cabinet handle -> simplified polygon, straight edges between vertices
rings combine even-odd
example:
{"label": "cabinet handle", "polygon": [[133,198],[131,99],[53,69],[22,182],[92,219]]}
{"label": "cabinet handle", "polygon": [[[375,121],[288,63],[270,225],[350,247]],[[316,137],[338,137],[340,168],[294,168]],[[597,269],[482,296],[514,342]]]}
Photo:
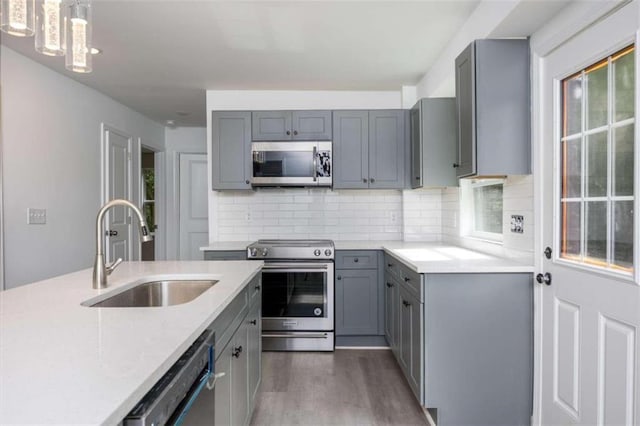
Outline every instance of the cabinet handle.
{"label": "cabinet handle", "polygon": [[391,283],[387,282],[386,285],[388,288],[391,288],[395,286]]}
{"label": "cabinet handle", "polygon": [[354,260],[354,263],[358,263],[359,261],[358,257],[357,259],[356,257]]}
{"label": "cabinet handle", "polygon": [[402,301],[404,307],[408,307],[412,305],[408,302],[404,300],[403,299],[403,303]]}
{"label": "cabinet handle", "polygon": [[458,168],[461,166],[457,163],[453,163],[453,168]]}
{"label": "cabinet handle", "polygon": [[294,135],[298,135],[298,131],[296,130],[294,130],[293,133]]}
{"label": "cabinet handle", "polygon": [[408,277],[404,277],[404,281],[407,282],[411,281],[410,280],[410,278]]}
{"label": "cabinet handle", "polygon": [[374,178],[370,178],[370,182],[373,183],[375,182],[375,179]]}
{"label": "cabinet handle", "polygon": [[286,135],[290,135],[291,133],[288,129],[286,132]]}
{"label": "cabinet handle", "polygon": [[251,320],[250,323],[250,324],[255,325],[257,325],[257,320],[253,319],[255,320]]}
{"label": "cabinet handle", "polygon": [[394,266],[392,263],[388,263],[387,266],[388,267],[390,268]]}
{"label": "cabinet handle", "polygon": [[420,177],[418,176],[415,177],[416,180],[420,180]]}
{"label": "cabinet handle", "polygon": [[235,348],[233,353],[232,356],[238,358],[239,358],[241,352],[242,353],[243,348],[240,346]]}
{"label": "cabinet handle", "polygon": [[363,178],[363,182],[366,183],[368,182],[367,178]]}
{"label": "cabinet handle", "polygon": [[256,288],[254,289],[259,291],[261,288],[261,286],[260,285],[256,285],[255,287]]}
{"label": "cabinet handle", "polygon": [[341,276],[337,276],[337,280],[342,280],[342,277]]}
{"label": "cabinet handle", "polygon": [[250,184],[250,180],[246,180],[245,182],[246,184]]}

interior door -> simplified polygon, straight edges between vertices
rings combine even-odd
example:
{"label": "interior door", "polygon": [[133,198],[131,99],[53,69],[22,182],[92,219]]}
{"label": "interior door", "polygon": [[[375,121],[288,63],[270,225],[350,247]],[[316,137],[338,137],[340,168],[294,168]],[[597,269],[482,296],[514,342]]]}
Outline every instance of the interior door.
{"label": "interior door", "polygon": [[[132,137],[124,133],[105,126],[103,131],[106,149],[106,166],[107,174],[105,178],[107,183],[105,202],[115,199],[124,199],[131,200],[131,161]],[[125,207],[117,206],[107,211],[106,226],[106,262],[112,262],[119,258],[125,260],[131,260],[131,224],[130,212]]]}
{"label": "interior door", "polygon": [[208,199],[207,176],[207,154],[180,154],[180,199],[179,222],[180,260],[202,260],[202,254],[199,248],[208,244]]}
{"label": "interior door", "polygon": [[638,256],[634,241],[638,241],[637,162],[637,131],[635,127],[635,108],[638,98],[635,40],[638,27],[638,4],[633,2],[574,37],[542,59],[541,96],[543,104],[541,120],[542,180],[542,243],[550,249],[542,260],[543,272],[536,277],[542,286],[541,424],[564,424],[632,425],[638,423],[638,326],[640,322],[640,291],[638,285]]}

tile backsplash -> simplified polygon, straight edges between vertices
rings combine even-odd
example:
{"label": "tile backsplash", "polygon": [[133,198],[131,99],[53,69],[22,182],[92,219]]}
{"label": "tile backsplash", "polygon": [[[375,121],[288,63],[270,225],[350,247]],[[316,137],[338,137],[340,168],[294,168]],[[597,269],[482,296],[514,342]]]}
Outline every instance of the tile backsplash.
{"label": "tile backsplash", "polygon": [[213,204],[217,218],[217,241],[248,241],[264,238],[326,238],[336,240],[403,240],[403,195],[401,191],[393,190],[346,190],[283,188],[262,188],[255,191],[227,191],[215,193]]}

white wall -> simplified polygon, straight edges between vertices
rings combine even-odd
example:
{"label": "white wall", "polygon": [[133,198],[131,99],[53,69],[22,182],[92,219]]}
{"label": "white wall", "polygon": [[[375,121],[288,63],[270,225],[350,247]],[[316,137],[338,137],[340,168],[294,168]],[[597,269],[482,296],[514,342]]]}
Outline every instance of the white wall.
{"label": "white wall", "polygon": [[[131,135],[157,150],[164,150],[164,127],[106,96],[63,75],[46,68],[2,45],[0,52],[1,118],[2,122],[4,195],[5,279],[7,288],[90,267],[95,253],[95,218],[101,202],[100,124],[104,122]],[[26,225],[27,207],[47,209],[47,225]]]}
{"label": "white wall", "polygon": [[182,127],[180,128],[166,128],[165,133],[166,148],[165,155],[166,181],[165,194],[165,199],[167,200],[165,212],[166,216],[166,259],[170,260],[179,259],[179,175],[180,153],[207,153],[207,142],[206,129],[203,127]]}

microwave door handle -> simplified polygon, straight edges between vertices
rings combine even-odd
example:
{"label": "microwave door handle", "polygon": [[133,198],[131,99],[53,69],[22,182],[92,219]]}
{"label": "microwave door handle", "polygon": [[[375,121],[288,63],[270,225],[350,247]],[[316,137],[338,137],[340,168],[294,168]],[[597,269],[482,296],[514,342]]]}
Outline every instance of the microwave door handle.
{"label": "microwave door handle", "polygon": [[318,174],[317,176],[318,156],[317,146],[314,146],[313,149],[313,181],[316,182],[317,180]]}

